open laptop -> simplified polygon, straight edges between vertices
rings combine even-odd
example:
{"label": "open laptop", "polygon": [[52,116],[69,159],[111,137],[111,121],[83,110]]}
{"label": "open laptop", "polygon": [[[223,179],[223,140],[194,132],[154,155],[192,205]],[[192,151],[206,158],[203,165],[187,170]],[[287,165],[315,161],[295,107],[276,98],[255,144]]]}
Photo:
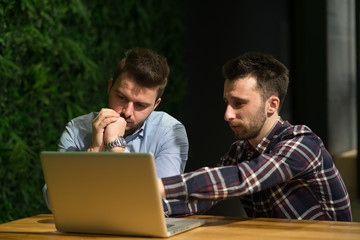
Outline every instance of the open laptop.
{"label": "open laptop", "polygon": [[57,230],[63,232],[93,233],[100,234],[127,235],[161,237],[167,237],[202,225],[205,221],[197,219],[165,218],[161,198],[158,187],[154,158],[151,153],[120,153],[64,152],[42,151],[40,157],[45,179],[47,184],[50,203]]}

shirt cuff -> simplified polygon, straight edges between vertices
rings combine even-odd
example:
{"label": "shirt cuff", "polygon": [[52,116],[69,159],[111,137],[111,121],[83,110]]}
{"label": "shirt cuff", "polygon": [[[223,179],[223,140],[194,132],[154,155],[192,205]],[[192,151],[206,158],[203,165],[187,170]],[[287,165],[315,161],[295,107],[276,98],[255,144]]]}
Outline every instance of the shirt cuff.
{"label": "shirt cuff", "polygon": [[176,199],[187,200],[187,191],[186,184],[184,180],[182,175],[178,175],[176,176],[175,176],[163,178],[162,179],[164,186],[166,195],[166,199]]}

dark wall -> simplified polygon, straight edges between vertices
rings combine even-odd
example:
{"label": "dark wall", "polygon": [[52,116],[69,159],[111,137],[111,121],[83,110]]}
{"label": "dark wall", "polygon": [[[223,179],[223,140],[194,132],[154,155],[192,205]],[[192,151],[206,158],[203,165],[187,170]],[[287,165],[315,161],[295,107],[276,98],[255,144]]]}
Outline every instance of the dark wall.
{"label": "dark wall", "polygon": [[293,71],[292,73],[293,101],[292,110],[293,124],[304,124],[310,127],[324,142],[327,147],[327,118],[328,114],[327,109],[327,56],[326,17],[326,0],[320,0],[315,1],[307,0],[296,0],[291,2],[289,9],[291,13],[291,19],[292,23],[291,28],[291,55]]}
{"label": "dark wall", "polygon": [[[326,142],[326,69],[325,20],[326,8],[325,1],[299,0],[289,1],[285,0],[221,1],[196,1],[184,0],[183,5],[183,18],[185,25],[184,43],[185,47],[185,77],[188,82],[188,91],[183,104],[183,116],[182,120],[187,129],[190,144],[189,157],[186,171],[194,170],[204,166],[212,166],[216,165],[220,157],[226,153],[231,143],[235,140],[232,132],[223,119],[225,108],[223,101],[223,87],[224,79],[221,73],[221,68],[225,62],[247,51],[256,51],[271,54],[285,64],[290,69],[290,84],[288,94],[281,112],[282,118],[294,124],[305,124],[309,126]],[[237,199],[223,202],[212,210],[210,214],[231,215],[245,215]]]}
{"label": "dark wall", "polygon": [[[356,40],[357,46],[356,44],[357,52],[356,54],[357,58],[357,94],[357,117],[358,115],[357,122],[357,127],[358,139],[357,137],[358,144],[357,148],[358,152],[357,157],[357,173],[358,178],[357,179],[358,193],[360,193],[360,154],[359,156],[360,148],[360,103],[360,74],[360,0],[356,0],[356,23],[358,27],[356,29]],[[357,197],[360,198],[360,196]]]}
{"label": "dark wall", "polygon": [[[186,126],[190,144],[189,160],[187,166],[187,172],[204,166],[214,166],[221,156],[225,154],[234,139],[232,131],[225,122],[223,118],[225,107],[223,100],[223,87],[224,79],[221,73],[221,68],[225,62],[247,51],[259,51],[273,55],[290,68],[290,40],[289,29],[290,19],[288,1],[284,0],[226,1],[195,1],[185,0],[183,4],[183,16],[185,27],[184,41],[185,45],[185,77],[188,82],[188,92],[183,104],[183,122]],[[283,115],[289,116],[288,106],[291,101],[290,97],[285,103]]]}

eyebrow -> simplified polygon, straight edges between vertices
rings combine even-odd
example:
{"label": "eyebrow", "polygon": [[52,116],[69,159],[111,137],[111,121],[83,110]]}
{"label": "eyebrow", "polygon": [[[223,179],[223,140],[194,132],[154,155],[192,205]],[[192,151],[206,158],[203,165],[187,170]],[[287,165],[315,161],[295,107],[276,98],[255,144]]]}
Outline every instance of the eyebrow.
{"label": "eyebrow", "polygon": [[239,101],[244,102],[248,102],[249,100],[245,98],[241,98],[233,96],[231,96],[228,98],[227,98],[224,96],[223,95],[223,100],[226,101],[228,101],[228,99],[231,100]]}
{"label": "eyebrow", "polygon": [[[152,105],[152,104],[147,102],[135,101],[134,103],[143,105],[147,107]],[[120,91],[116,89],[115,92],[117,94],[122,96],[128,100],[130,99],[125,95],[125,94]]]}
{"label": "eyebrow", "polygon": [[117,95],[120,95],[128,99],[128,97],[123,93],[118,90],[114,90]]}

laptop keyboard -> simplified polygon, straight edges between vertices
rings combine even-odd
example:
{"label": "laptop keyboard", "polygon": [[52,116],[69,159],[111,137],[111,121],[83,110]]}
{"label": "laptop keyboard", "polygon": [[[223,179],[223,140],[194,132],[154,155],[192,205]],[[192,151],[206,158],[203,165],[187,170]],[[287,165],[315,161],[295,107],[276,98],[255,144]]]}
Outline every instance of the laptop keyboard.
{"label": "laptop keyboard", "polygon": [[169,228],[175,225],[173,224],[166,224],[167,228]]}

